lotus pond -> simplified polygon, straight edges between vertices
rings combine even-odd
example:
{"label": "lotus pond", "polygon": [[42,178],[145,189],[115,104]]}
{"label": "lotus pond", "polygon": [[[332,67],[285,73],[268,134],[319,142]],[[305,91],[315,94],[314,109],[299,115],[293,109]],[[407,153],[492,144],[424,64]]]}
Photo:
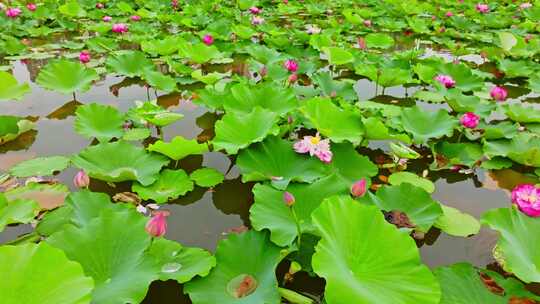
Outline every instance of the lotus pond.
{"label": "lotus pond", "polygon": [[81,303],[308,304],[407,303],[437,304],[540,303],[540,36],[540,1],[352,0],[250,0],[224,1],[116,0],[18,1],[0,1],[0,302],[4,304]]}

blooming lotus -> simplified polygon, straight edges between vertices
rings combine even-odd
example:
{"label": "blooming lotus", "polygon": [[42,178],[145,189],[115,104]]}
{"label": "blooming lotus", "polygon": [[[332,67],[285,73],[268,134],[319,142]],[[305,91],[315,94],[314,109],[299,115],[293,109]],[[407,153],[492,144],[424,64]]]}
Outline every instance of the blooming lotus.
{"label": "blooming lotus", "polygon": [[447,88],[452,88],[454,87],[456,83],[454,79],[451,76],[447,75],[440,74],[435,77],[435,80],[446,87]]}
{"label": "blooming lotus", "polygon": [[123,23],[119,23],[117,24],[113,24],[112,29],[113,32],[118,33],[124,33],[128,32],[128,25]]}
{"label": "blooming lotus", "polygon": [[367,180],[364,178],[362,178],[362,179],[352,184],[350,191],[353,196],[355,198],[364,196],[367,190]]}
{"label": "blooming lotus", "polygon": [[19,8],[8,8],[5,13],[7,17],[11,18],[15,18],[19,16],[22,12],[23,11]]}
{"label": "blooming lotus", "polygon": [[290,59],[285,61],[284,66],[289,72],[295,73],[298,69],[298,63],[294,60]]}
{"label": "blooming lotus", "polygon": [[259,16],[253,16],[251,19],[251,23],[254,25],[259,25],[263,23],[264,23],[265,19]]}
{"label": "blooming lotus", "polygon": [[249,11],[253,14],[257,14],[261,13],[262,10],[259,8],[255,6],[251,7],[250,6]]}
{"label": "blooming lotus", "polygon": [[37,9],[37,5],[33,3],[28,3],[26,6],[26,7],[28,10],[33,12],[34,11]]}
{"label": "blooming lotus", "polygon": [[89,177],[84,170],[80,170],[75,176],[73,180],[73,184],[78,188],[86,188],[88,187],[90,183],[90,179]]}
{"label": "blooming lotus", "polygon": [[486,4],[482,4],[480,3],[476,5],[476,10],[479,12],[485,14],[483,13],[488,13],[489,11],[490,10],[488,5]]}
{"label": "blooming lotus", "polygon": [[84,64],[89,62],[91,60],[91,56],[89,52],[85,50],[83,50],[79,55],[79,61]]}
{"label": "blooming lotus", "polygon": [[494,100],[499,101],[501,102],[506,100],[508,93],[506,89],[502,87],[498,86],[496,86],[492,88],[490,92],[490,95]]}
{"label": "blooming lotus", "polygon": [[464,114],[463,114],[461,118],[460,117],[460,122],[465,128],[469,128],[473,129],[477,127],[479,123],[480,119],[480,117],[474,113],[472,112],[468,112]]}
{"label": "blooming lotus", "polygon": [[112,17],[110,16],[105,16],[101,19],[105,22],[110,22],[112,19]]}
{"label": "blooming lotus", "polygon": [[330,143],[329,139],[322,140],[318,132],[315,136],[306,136],[301,140],[294,144],[294,150],[299,153],[308,153],[312,156],[316,156],[322,161],[326,163],[331,162],[333,154],[330,150]]}
{"label": "blooming lotus", "polygon": [[512,202],[518,206],[519,210],[529,216],[534,217],[540,217],[540,188],[536,187],[531,184],[522,184],[515,187],[512,191]]}
{"label": "blooming lotus", "polygon": [[164,235],[166,233],[167,229],[167,222],[166,218],[170,215],[168,211],[155,211],[153,214],[152,218],[148,221],[144,229],[148,232],[147,233],[154,237],[160,237]]}
{"label": "blooming lotus", "polygon": [[141,20],[141,17],[137,15],[134,15],[130,17],[131,20],[136,22]]}
{"label": "blooming lotus", "polygon": [[212,45],[214,41],[214,39],[212,35],[205,35],[202,40],[202,42],[208,46]]}

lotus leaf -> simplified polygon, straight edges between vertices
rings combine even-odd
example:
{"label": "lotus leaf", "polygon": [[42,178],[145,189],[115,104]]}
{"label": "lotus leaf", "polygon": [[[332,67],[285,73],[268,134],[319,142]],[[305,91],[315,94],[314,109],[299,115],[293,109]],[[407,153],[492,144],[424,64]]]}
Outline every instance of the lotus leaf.
{"label": "lotus leaf", "polygon": [[425,143],[430,139],[440,138],[444,136],[451,136],[455,127],[457,126],[457,120],[450,116],[446,110],[441,109],[435,112],[423,110],[417,106],[410,108],[406,108],[402,110],[401,121],[403,129],[413,135],[414,143]]}
{"label": "lotus leaf", "polygon": [[278,88],[274,83],[265,83],[255,86],[251,86],[244,84],[237,84],[231,87],[230,95],[229,98],[225,98],[223,104],[226,111],[248,113],[252,111],[257,106],[275,113],[281,115],[288,113],[297,107],[297,100],[292,90],[288,89]]}
{"label": "lotus leaf", "polygon": [[53,156],[51,157],[44,157],[27,160],[20,163],[16,165],[10,169],[10,174],[19,177],[42,176],[52,175],[56,172],[62,171],[68,167],[70,163],[71,159],[66,157],[60,156]]}
{"label": "lotus leaf", "polygon": [[76,111],[75,128],[76,132],[87,138],[97,138],[99,142],[107,142],[113,138],[120,138],[124,132],[122,127],[124,122],[124,115],[119,112],[116,108],[95,103],[83,105],[78,107]]}
{"label": "lotus leaf", "polygon": [[137,51],[128,51],[123,53],[115,54],[107,58],[107,67],[112,71],[119,74],[129,77],[135,77],[137,76],[142,77],[145,73],[146,70],[151,70],[155,69],[155,68],[151,60],[147,59],[143,52]]}
{"label": "lotus leaf", "polygon": [[84,92],[90,89],[91,83],[99,78],[97,73],[94,69],[86,68],[82,63],[62,59],[49,62],[40,72],[36,80],[38,84],[47,89],[57,91],[64,94],[70,94],[79,91]]}
{"label": "lotus leaf", "polygon": [[518,163],[530,166],[540,167],[540,136],[536,136],[531,133],[520,133],[510,140],[505,140],[485,141],[483,148],[484,152],[488,157],[501,156],[505,156]]}
{"label": "lotus leaf", "polygon": [[35,201],[29,200],[20,199],[8,202],[4,195],[5,194],[0,193],[0,232],[3,231],[6,225],[18,223],[28,223],[34,219],[40,211],[40,207]]}
{"label": "lotus leaf", "polygon": [[430,180],[420,177],[414,173],[408,172],[397,172],[392,174],[388,178],[388,182],[392,185],[399,185],[403,183],[408,183],[420,188],[424,189],[427,193],[433,193],[435,189],[435,185]]}
{"label": "lotus leaf", "polygon": [[455,236],[465,237],[476,234],[480,231],[480,223],[477,219],[470,215],[462,212],[458,209],[443,205],[441,205],[443,213],[436,221],[433,225],[446,233],[450,235]]}
{"label": "lotus leaf", "polygon": [[169,143],[159,140],[153,144],[149,145],[147,149],[150,151],[157,152],[167,156],[174,160],[179,160],[189,155],[197,155],[202,154],[208,151],[208,147],[206,143],[200,144],[194,139],[188,140],[181,136],[176,136]]}
{"label": "lotus leaf", "polygon": [[26,83],[19,85],[17,81],[14,76],[9,73],[0,70],[0,101],[5,100],[19,100],[26,94],[30,91],[30,86]]}
{"label": "lotus leaf", "polygon": [[146,186],[144,186],[139,183],[134,183],[132,187],[132,191],[136,192],[142,199],[147,200],[151,199],[160,204],[165,203],[171,199],[175,199],[193,190],[193,183],[189,178],[185,171],[181,169],[177,170],[164,169],[161,173],[158,179],[153,184]]}
{"label": "lotus leaf", "polygon": [[203,187],[213,187],[223,182],[224,178],[223,174],[219,171],[215,169],[211,168],[201,168],[196,170],[190,174],[190,179],[194,181],[198,186]]}
{"label": "lotus leaf", "polygon": [[50,210],[55,208],[64,204],[65,199],[69,192],[69,189],[64,184],[43,184],[31,182],[23,186],[17,187],[9,190],[4,193],[6,197],[9,201],[19,200],[31,200],[37,202],[42,210]]}

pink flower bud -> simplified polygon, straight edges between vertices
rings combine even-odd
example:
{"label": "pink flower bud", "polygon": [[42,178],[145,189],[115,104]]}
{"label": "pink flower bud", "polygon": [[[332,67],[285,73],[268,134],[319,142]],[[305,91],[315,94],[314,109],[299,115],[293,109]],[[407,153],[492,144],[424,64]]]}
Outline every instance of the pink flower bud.
{"label": "pink flower bud", "polygon": [[36,4],[32,3],[28,3],[26,6],[26,7],[29,11],[34,12],[37,8]]}
{"label": "pink flower bud", "polygon": [[366,50],[367,48],[367,44],[364,37],[360,37],[359,39],[358,37],[358,48],[362,50]]}
{"label": "pink flower bud", "polygon": [[164,235],[166,233],[167,229],[167,219],[166,219],[169,215],[169,211],[155,211],[153,214],[152,218],[148,221],[145,227],[146,232],[149,234],[153,237],[160,237]]}
{"label": "pink flower bud", "polygon": [[21,9],[17,8],[8,8],[5,13],[7,17],[11,18],[15,18],[19,16],[22,12]]}
{"label": "pink flower bud", "polygon": [[79,61],[84,64],[88,63],[91,59],[91,56],[89,52],[85,50],[79,54]]}
{"label": "pink flower bud", "polygon": [[105,7],[103,3],[96,3],[95,7],[97,8],[95,9],[103,9]]}
{"label": "pink flower bud", "polygon": [[490,10],[488,5],[486,4],[482,4],[480,3],[476,5],[476,10],[480,13],[485,14],[483,13],[488,13],[489,11]]}
{"label": "pink flower bud", "polygon": [[469,128],[473,129],[477,127],[479,123],[480,119],[480,117],[474,113],[472,112],[467,112],[460,118],[460,122],[465,128]]}
{"label": "pink flower bud", "polygon": [[255,6],[254,6],[250,8],[249,9],[250,13],[254,14],[258,14],[261,13],[261,9]]}
{"label": "pink flower bud", "polygon": [[124,33],[128,32],[128,25],[123,23],[116,23],[118,24],[113,24],[112,29],[113,32],[116,33]]}
{"label": "pink flower bud", "polygon": [[452,77],[448,75],[444,75],[440,74],[442,75],[437,75],[435,78],[436,81],[443,85],[447,88],[452,88],[454,87],[456,83]]}
{"label": "pink flower bud", "polygon": [[81,170],[75,176],[73,180],[74,185],[78,188],[86,188],[88,187],[90,183],[90,179],[88,175],[87,175],[85,171]]}
{"label": "pink flower bud", "polygon": [[536,187],[531,184],[522,184],[515,187],[512,191],[512,203],[518,206],[519,210],[529,216],[534,217],[540,217],[540,188]]}
{"label": "pink flower bud", "polygon": [[293,206],[295,202],[295,198],[292,193],[285,191],[283,194],[283,198],[285,205],[289,207]]}
{"label": "pink flower bud", "polygon": [[492,88],[490,92],[490,96],[495,100],[501,102],[505,101],[508,95],[507,90],[502,87],[498,86],[496,86]]}
{"label": "pink flower bud", "polygon": [[140,21],[141,19],[141,17],[137,15],[134,15],[130,17],[131,20],[135,22]]}
{"label": "pink flower bud", "polygon": [[208,46],[212,45],[214,41],[214,39],[212,35],[205,35],[202,40],[202,42]]}
{"label": "pink flower bud", "polygon": [[449,11],[444,15],[447,17],[452,17],[453,15],[454,14],[450,11]]}
{"label": "pink flower bud", "polygon": [[112,19],[112,17],[110,16],[105,16],[101,19],[105,22],[110,22]]}
{"label": "pink flower bud", "polygon": [[298,68],[298,63],[294,60],[290,59],[285,61],[284,66],[288,71],[293,73],[297,72]]}
{"label": "pink flower bud", "polygon": [[364,178],[362,178],[362,179],[352,184],[350,191],[353,197],[355,197],[355,198],[364,196],[367,190],[367,180]]}
{"label": "pink flower bud", "polygon": [[284,5],[285,4],[288,4],[290,2],[287,0],[283,0]]}
{"label": "pink flower bud", "polygon": [[296,82],[298,78],[297,74],[293,74],[295,73],[291,74],[288,78],[288,82],[291,83],[291,84]]}
{"label": "pink flower bud", "polygon": [[363,22],[364,26],[369,27],[373,26],[372,25],[372,21],[370,20],[364,20]]}

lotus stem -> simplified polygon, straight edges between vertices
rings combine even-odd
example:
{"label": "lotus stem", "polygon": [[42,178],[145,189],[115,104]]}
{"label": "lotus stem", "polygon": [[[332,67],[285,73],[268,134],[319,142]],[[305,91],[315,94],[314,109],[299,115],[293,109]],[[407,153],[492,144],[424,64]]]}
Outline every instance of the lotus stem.
{"label": "lotus stem", "polygon": [[278,288],[280,296],[285,299],[289,302],[295,304],[314,304],[315,302],[314,300],[301,294],[296,292],[289,289],[283,288],[279,287],[281,288]]}
{"label": "lotus stem", "polygon": [[295,222],[298,235],[297,244],[299,249],[300,249],[301,243],[301,233],[302,235],[300,224],[298,220],[298,218],[294,209],[295,208],[291,206],[290,209],[293,216]]}

